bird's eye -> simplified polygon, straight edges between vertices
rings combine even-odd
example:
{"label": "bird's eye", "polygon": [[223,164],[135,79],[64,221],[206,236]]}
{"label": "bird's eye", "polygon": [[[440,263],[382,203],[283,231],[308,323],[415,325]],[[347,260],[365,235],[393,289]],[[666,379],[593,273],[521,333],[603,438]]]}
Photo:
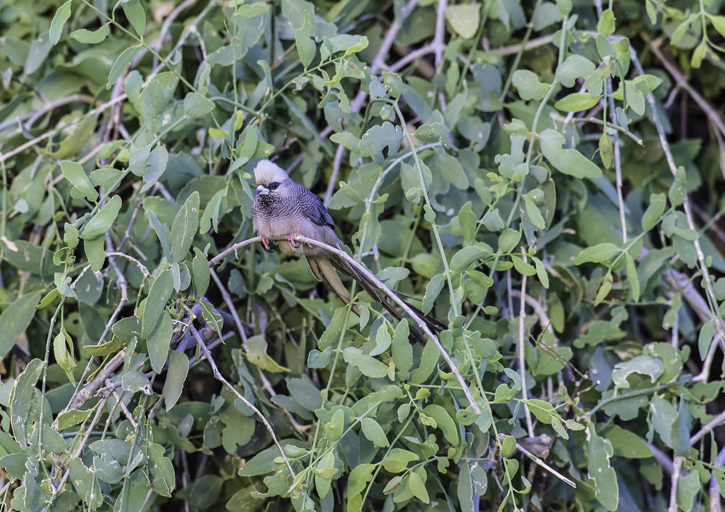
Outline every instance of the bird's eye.
{"label": "bird's eye", "polygon": [[276,190],[278,188],[279,184],[278,182],[274,182],[270,184],[269,187],[270,190]]}

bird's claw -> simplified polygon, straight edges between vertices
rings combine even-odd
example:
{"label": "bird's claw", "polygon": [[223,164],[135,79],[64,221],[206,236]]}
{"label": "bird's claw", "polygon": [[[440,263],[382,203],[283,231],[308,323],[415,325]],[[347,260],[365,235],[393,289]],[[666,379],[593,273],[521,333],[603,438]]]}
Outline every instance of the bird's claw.
{"label": "bird's claw", "polygon": [[261,235],[261,240],[264,248],[269,251],[270,249],[270,243],[269,238],[262,236]]}
{"label": "bird's claw", "polygon": [[288,234],[288,240],[292,248],[298,248],[299,246],[296,241],[295,238],[297,237],[297,233],[293,233],[295,232]]}

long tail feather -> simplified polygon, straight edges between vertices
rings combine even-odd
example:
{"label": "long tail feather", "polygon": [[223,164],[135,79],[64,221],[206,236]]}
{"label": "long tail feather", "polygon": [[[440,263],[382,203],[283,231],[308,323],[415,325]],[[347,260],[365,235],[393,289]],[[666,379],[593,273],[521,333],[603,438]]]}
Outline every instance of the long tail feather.
{"label": "long tail feather", "polygon": [[[370,295],[372,299],[378,302],[392,315],[399,321],[404,318],[401,312],[390,304],[386,298],[380,292],[374,284],[370,282],[368,278],[346,262],[338,258],[335,258],[331,260],[333,266],[342,272],[349,275],[358,282],[361,287]],[[424,314],[417,308],[406,303],[426,324],[432,332],[437,333],[448,328],[440,322]],[[413,323],[411,326],[411,332],[416,339],[422,343],[427,341],[425,337]]]}

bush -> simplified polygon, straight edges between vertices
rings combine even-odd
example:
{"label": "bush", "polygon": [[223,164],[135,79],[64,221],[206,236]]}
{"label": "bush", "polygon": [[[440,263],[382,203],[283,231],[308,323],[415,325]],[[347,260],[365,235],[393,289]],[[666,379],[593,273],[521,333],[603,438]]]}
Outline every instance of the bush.
{"label": "bush", "polygon": [[[618,2],[603,12],[599,2],[376,2],[146,2],[11,2],[0,9],[6,27],[1,41],[0,148],[2,179],[0,348],[5,376],[0,392],[0,466],[4,467],[3,507],[16,510],[407,510],[716,510],[725,491],[722,379],[725,242],[720,226],[725,127],[719,107],[725,82],[720,55],[725,26],[719,2]],[[385,283],[392,301],[404,298],[447,326],[418,343],[410,332],[424,330],[416,313],[399,323],[361,292],[354,311],[317,283],[303,260],[260,251],[250,225],[256,163],[270,157],[327,203],[346,251]]]}

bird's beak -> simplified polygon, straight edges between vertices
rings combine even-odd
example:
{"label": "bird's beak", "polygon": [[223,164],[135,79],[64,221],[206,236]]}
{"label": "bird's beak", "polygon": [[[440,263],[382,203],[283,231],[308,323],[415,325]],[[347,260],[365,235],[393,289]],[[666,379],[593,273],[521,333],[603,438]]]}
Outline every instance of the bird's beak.
{"label": "bird's beak", "polygon": [[262,185],[258,185],[256,189],[256,194],[259,195],[268,195],[269,193],[269,189],[266,187]]}

